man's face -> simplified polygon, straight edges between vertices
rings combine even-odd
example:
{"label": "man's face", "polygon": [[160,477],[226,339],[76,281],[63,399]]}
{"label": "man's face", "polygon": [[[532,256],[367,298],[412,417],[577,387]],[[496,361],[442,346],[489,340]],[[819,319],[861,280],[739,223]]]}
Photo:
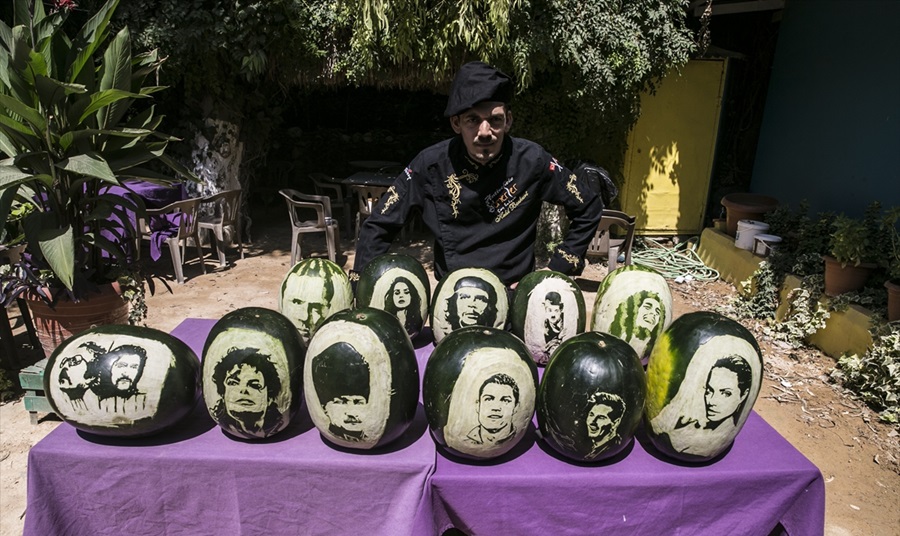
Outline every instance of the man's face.
{"label": "man's face", "polygon": [[395,284],[392,296],[394,302],[394,306],[398,309],[404,309],[409,306],[411,302],[410,289],[408,285],[402,282],[399,282]]}
{"label": "man's face", "polygon": [[742,396],[739,387],[737,373],[723,367],[716,367],[711,370],[708,380],[705,393],[706,415],[708,420],[715,422],[721,421],[734,414],[746,395]]}
{"label": "man's face", "polygon": [[325,283],[321,278],[306,276],[293,276],[288,282],[286,290],[287,296],[296,296],[283,302],[284,314],[293,321],[303,339],[307,342],[323,320],[328,306],[325,299]]}
{"label": "man's face", "polygon": [[613,426],[613,422],[610,417],[612,410],[610,406],[603,404],[596,404],[590,410],[587,417],[587,422],[588,434],[591,439],[597,439],[609,434]]}
{"label": "man's face", "polygon": [[475,161],[481,164],[486,164],[498,156],[500,152],[504,136],[510,129],[512,122],[512,112],[507,112],[503,103],[491,101],[485,101],[477,104],[472,108],[450,118],[452,128],[456,133],[461,135],[469,156]]}
{"label": "man's face", "polygon": [[477,325],[486,309],[488,304],[488,293],[484,290],[472,287],[464,287],[456,291],[456,307],[460,325],[465,326]]}
{"label": "man's face", "polygon": [[660,317],[660,302],[652,298],[645,298],[640,305],[637,315],[636,324],[649,330],[653,330],[656,326]]}
{"label": "man's face", "polygon": [[545,302],[546,317],[549,322],[554,325],[558,324],[561,321],[562,315],[561,305],[555,305],[548,302]]}
{"label": "man's face", "polygon": [[127,391],[133,387],[137,377],[139,375],[141,366],[141,359],[138,355],[129,353],[123,355],[113,362],[111,369],[111,377],[115,388],[119,391]]}
{"label": "man's face", "polygon": [[225,387],[223,399],[227,410],[231,413],[263,413],[267,404],[267,393],[264,375],[254,367],[246,364],[239,364],[232,368],[225,377]]}
{"label": "man's face", "polygon": [[335,426],[351,432],[358,432],[362,431],[366,412],[368,407],[366,398],[359,395],[346,395],[337,397],[326,403],[324,409],[331,423]]}
{"label": "man's face", "polygon": [[514,393],[512,386],[496,383],[489,383],[484,386],[479,399],[478,414],[479,423],[484,429],[494,432],[504,428],[510,424],[512,416],[516,408]]}
{"label": "man's face", "polygon": [[60,370],[58,380],[61,388],[74,388],[86,386],[87,362],[81,355],[75,355],[63,359],[60,364]]}

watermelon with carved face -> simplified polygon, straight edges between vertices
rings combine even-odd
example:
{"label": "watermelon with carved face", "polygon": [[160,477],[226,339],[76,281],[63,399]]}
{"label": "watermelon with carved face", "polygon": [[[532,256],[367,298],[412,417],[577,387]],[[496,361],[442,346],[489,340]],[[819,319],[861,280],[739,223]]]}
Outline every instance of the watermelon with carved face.
{"label": "watermelon with carved face", "polygon": [[48,359],[43,379],[45,392],[54,412],[66,422],[83,431],[106,436],[133,437],[152,435],[176,424],[194,408],[199,392],[200,364],[196,355],[184,342],[162,331],[142,326],[118,325],[104,325],[88,329],[71,337],[58,346]]}

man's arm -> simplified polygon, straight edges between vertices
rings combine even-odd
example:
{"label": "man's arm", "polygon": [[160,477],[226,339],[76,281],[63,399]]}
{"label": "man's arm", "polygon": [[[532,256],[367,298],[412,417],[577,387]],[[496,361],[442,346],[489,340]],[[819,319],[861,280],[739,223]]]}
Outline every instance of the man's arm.
{"label": "man's arm", "polygon": [[563,206],[570,223],[568,232],[564,240],[556,249],[547,268],[568,275],[578,275],[583,271],[585,254],[600,222],[604,207],[600,194],[592,190],[586,182],[578,178],[572,171],[558,163],[552,158],[547,172],[551,175],[550,183],[545,200],[551,203]]}
{"label": "man's arm", "polygon": [[418,195],[413,183],[413,175],[410,168],[406,168],[397,178],[393,184],[372,209],[372,213],[365,221],[360,229],[353,268],[350,272],[350,279],[355,284],[360,274],[372,259],[382,254],[387,253],[395,237],[404,226],[413,207],[419,206]]}

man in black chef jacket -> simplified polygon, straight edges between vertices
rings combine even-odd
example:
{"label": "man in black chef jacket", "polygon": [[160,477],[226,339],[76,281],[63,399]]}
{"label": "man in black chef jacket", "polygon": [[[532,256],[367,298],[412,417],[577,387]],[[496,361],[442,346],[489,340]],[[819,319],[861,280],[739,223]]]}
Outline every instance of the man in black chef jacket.
{"label": "man in black chef jacket", "polygon": [[482,62],[464,64],[453,81],[445,112],[456,135],[420,152],[382,197],[360,230],[354,267],[350,274],[353,281],[374,257],[387,252],[394,237],[402,229],[413,209],[420,209],[424,223],[434,236],[434,271],[437,279],[458,268],[477,267],[491,270],[509,287],[535,268],[534,245],[542,201],[563,206],[570,221],[568,235],[554,252],[549,264],[549,269],[572,275],[580,274],[584,266],[584,255],[601,218],[603,207],[601,197],[536,143],[507,135],[512,124],[512,113],[507,104],[513,94],[513,83],[507,75]]}

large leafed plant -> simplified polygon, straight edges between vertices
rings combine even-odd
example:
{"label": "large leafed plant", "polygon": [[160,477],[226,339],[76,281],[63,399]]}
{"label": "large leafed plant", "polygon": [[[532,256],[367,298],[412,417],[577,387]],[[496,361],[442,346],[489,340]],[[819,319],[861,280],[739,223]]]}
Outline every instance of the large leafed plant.
{"label": "large leafed plant", "polygon": [[26,290],[44,287],[63,289],[77,299],[95,284],[114,280],[124,270],[133,268],[137,218],[143,217],[143,202],[127,190],[127,179],[173,182],[192,175],[188,170],[164,154],[168,143],[174,139],[156,130],[163,118],[156,115],[148,97],[163,87],[144,84],[149,75],[155,75],[162,62],[155,51],[133,55],[127,27],[111,36],[109,22],[120,0],[109,0],[71,36],[64,29],[73,0],[57,0],[47,11],[40,0],[15,0],[12,27],[0,20],[0,151],[6,157],[0,161],[0,219],[7,221],[11,207],[23,202],[36,205],[23,223],[27,245],[24,263],[3,275],[2,298],[7,302]]}

